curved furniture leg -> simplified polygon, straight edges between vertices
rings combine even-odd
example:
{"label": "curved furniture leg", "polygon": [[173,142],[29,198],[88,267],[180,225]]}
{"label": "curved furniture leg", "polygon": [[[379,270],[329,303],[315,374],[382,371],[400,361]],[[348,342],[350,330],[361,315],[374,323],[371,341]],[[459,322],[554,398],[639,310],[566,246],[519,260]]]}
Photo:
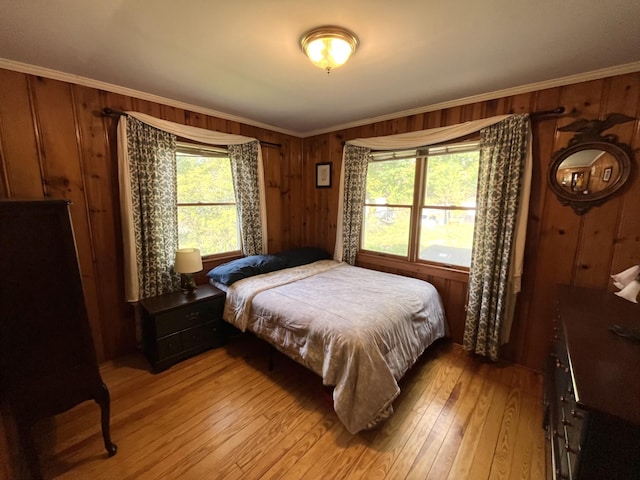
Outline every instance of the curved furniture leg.
{"label": "curved furniture leg", "polygon": [[30,478],[34,480],[41,480],[42,478],[37,450],[32,435],[31,422],[28,422],[22,419],[18,419],[16,422],[17,431],[21,448],[29,471]]}
{"label": "curved furniture leg", "polygon": [[99,404],[101,411],[101,421],[104,444],[109,456],[110,457],[116,454],[118,446],[111,441],[110,432],[110,397],[108,389],[104,383],[102,383],[98,390],[95,401]]}

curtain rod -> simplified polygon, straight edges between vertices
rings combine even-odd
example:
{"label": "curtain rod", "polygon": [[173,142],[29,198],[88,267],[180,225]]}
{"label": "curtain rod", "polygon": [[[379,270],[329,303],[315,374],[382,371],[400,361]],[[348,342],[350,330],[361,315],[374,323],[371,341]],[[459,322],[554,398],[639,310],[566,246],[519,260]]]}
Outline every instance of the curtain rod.
{"label": "curtain rod", "polygon": [[106,107],[102,109],[102,115],[105,116],[114,116],[112,117],[120,116],[124,116],[128,115],[124,112]]}
{"label": "curtain rod", "polygon": [[[556,109],[534,112],[530,113],[530,117],[537,117],[549,115],[558,115],[564,113],[566,107],[562,106],[555,108]],[[107,107],[103,109],[103,115],[108,116],[120,116],[127,115],[126,112],[119,111]],[[271,144],[274,145],[280,145],[278,144]]]}
{"label": "curtain rod", "polygon": [[[109,108],[110,107],[105,107],[102,111],[102,115],[105,116],[116,117],[123,116],[127,116],[127,113],[125,112]],[[281,148],[283,144],[270,142],[262,141],[258,139],[258,140],[262,146],[274,148]]]}
{"label": "curtain rod", "polygon": [[565,108],[564,106],[560,106],[556,108],[551,110],[547,110],[543,111],[533,112],[529,115],[531,119],[532,118],[536,118],[549,115],[559,115],[565,112]]}
{"label": "curtain rod", "polygon": [[[560,106],[555,109],[533,112],[528,116],[531,118],[539,118],[544,116],[553,115],[559,115],[565,112],[565,106]],[[119,116],[128,115],[124,112],[105,107],[102,112],[104,116]],[[282,145],[277,143],[267,142],[260,141],[260,144],[266,146],[266,147],[281,148]],[[342,145],[346,144],[343,140]]]}

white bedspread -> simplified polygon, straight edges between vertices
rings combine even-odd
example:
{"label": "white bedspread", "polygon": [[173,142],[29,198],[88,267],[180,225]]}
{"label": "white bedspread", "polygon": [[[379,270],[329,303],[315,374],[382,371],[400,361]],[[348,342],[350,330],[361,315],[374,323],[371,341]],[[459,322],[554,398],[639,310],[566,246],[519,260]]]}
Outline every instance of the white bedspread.
{"label": "white bedspread", "polygon": [[295,360],[321,376],[324,384],[334,386],[333,397],[335,413],[351,433],[372,427],[393,413],[392,402],[400,392],[398,381],[428,346],[446,333],[444,313],[440,297],[432,285],[420,280],[356,267],[330,260],[323,260],[311,264],[256,276],[236,282],[227,291],[224,319],[243,331],[250,330]]}

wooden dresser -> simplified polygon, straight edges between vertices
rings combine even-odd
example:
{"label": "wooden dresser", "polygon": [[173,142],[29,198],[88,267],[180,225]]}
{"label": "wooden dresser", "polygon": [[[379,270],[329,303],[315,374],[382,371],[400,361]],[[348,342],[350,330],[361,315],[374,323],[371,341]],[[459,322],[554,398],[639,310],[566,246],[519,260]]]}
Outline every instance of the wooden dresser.
{"label": "wooden dresser", "polygon": [[558,308],[554,338],[545,368],[545,426],[548,442],[548,469],[550,479],[622,479],[627,480],[640,479],[640,343],[614,334],[609,327],[615,324],[640,329],[640,305],[632,303],[618,297],[611,292],[574,287],[560,286],[558,290]]}
{"label": "wooden dresser", "polygon": [[[68,202],[64,200],[43,200],[21,201],[1,200],[0,205],[0,382],[0,406],[2,422],[8,433],[9,459],[0,458],[0,462],[9,463],[9,475],[15,479],[41,478],[37,445],[32,436],[32,426],[41,419],[61,413],[89,400],[93,400],[99,405],[104,445],[108,456],[115,455],[117,448],[110,438],[110,401],[109,392],[100,375],[86,308],[82,282]],[[98,417],[87,414],[86,425],[90,425]]]}

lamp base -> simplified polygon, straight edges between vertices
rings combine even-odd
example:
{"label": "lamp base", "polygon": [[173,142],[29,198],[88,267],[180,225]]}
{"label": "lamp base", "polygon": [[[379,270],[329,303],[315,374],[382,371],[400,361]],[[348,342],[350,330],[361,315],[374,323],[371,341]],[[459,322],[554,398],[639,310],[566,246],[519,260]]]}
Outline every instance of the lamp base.
{"label": "lamp base", "polygon": [[197,289],[197,286],[194,279],[192,274],[188,273],[186,274],[181,274],[181,283],[180,287],[182,291],[185,295],[193,295]]}

